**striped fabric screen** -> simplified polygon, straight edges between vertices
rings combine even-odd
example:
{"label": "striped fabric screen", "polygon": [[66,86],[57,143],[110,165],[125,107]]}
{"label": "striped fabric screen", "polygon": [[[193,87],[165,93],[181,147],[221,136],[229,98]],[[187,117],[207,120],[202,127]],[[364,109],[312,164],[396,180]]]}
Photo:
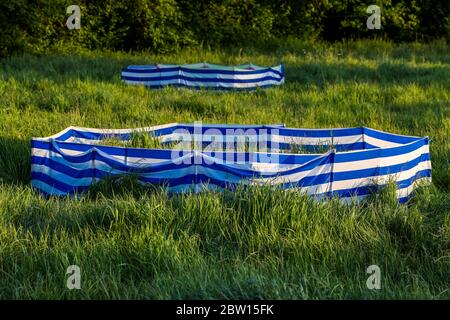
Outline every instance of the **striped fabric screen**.
{"label": "striped fabric screen", "polygon": [[[431,166],[428,137],[417,137],[392,134],[364,127],[329,129],[301,129],[287,128],[281,125],[252,126],[240,125],[202,125],[173,123],[149,128],[119,130],[70,127],[51,137],[32,139],[32,185],[46,195],[66,195],[84,191],[94,183],[108,176],[120,176],[126,174],[136,174],[140,182],[167,186],[170,192],[199,191],[207,189],[233,188],[238,184],[266,184],[298,189],[318,198],[337,196],[344,200],[361,199],[378,190],[389,182],[396,183],[399,202],[406,202],[419,181],[431,181]],[[163,144],[168,144],[170,148],[153,149],[133,148],[125,145],[137,131],[150,134]],[[259,151],[230,149],[243,134],[248,141],[257,141]],[[194,148],[186,149],[173,147],[182,139],[189,143],[201,141],[201,145],[194,144]],[[112,138],[124,141],[125,147],[104,145],[102,141]]]}
{"label": "striped fabric screen", "polygon": [[262,67],[251,64],[236,66],[227,66],[215,65],[207,63],[198,63],[200,64],[178,65],[165,65],[161,64],[151,65],[132,65],[122,69],[121,78],[125,83],[135,85],[144,85],[151,88],[161,88],[166,86],[187,87],[198,89],[205,88],[223,90],[231,89],[236,90],[242,89],[249,90],[284,84],[284,68],[282,64],[274,67]]}

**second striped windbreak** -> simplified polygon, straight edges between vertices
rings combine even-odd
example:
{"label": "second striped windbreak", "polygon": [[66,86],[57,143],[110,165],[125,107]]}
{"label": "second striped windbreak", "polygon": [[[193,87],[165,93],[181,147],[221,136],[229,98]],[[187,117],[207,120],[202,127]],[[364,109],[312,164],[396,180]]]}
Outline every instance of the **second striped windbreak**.
{"label": "second striped windbreak", "polygon": [[282,64],[272,67],[262,67],[250,64],[235,66],[225,66],[206,63],[199,63],[197,64],[173,65],[160,64],[150,65],[131,65],[126,68],[122,69],[121,78],[125,83],[133,85],[142,85],[152,88],[162,88],[166,86],[187,87],[197,89],[204,88],[222,90],[253,90],[257,88],[264,88],[284,84],[284,68]]}
{"label": "second striped windbreak", "polygon": [[[209,189],[235,188],[237,184],[276,185],[282,188],[298,189],[319,199],[337,196],[344,200],[362,199],[390,183],[396,184],[398,200],[405,203],[420,181],[431,181],[431,166],[428,137],[406,136],[388,133],[364,127],[327,129],[307,129],[287,128],[281,125],[211,125],[174,123],[165,125],[136,129],[97,129],[70,127],[53,136],[32,139],[31,173],[33,187],[47,195],[66,195],[84,191],[93,184],[107,177],[118,177],[128,174],[136,175],[140,183],[166,186],[170,192],[201,191]],[[135,138],[141,135],[153,137],[160,145],[160,149],[138,148],[130,147]],[[108,141],[114,141],[114,145],[106,145]]]}

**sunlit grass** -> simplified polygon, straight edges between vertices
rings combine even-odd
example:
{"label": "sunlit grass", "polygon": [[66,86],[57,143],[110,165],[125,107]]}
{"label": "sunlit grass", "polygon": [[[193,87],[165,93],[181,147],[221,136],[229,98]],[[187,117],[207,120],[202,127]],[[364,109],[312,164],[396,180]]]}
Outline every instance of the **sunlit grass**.
{"label": "sunlit grass", "polygon": [[[14,57],[0,61],[0,298],[305,298],[449,298],[450,242],[450,50],[444,43],[399,45],[378,41],[363,41],[331,45],[307,44],[292,40],[269,51],[243,49],[216,51],[201,49],[170,55],[82,52],[72,56]],[[273,124],[284,123],[290,127],[317,128],[364,126],[395,133],[430,137],[433,172],[433,186],[421,188],[408,205],[398,205],[392,190],[386,190],[362,204],[344,205],[335,200],[323,203],[298,193],[263,187],[239,188],[236,192],[170,195],[161,187],[144,188],[132,177],[104,181],[76,198],[44,198],[31,189],[29,180],[30,162],[29,139],[34,136],[49,136],[71,125],[102,128],[134,128],[174,122],[199,121],[210,123]],[[124,85],[120,80],[120,68],[129,64],[158,63],[192,63],[201,61],[226,64],[252,63],[262,65],[285,63],[286,83],[283,87],[253,92],[220,92],[168,89],[156,90]],[[149,148],[164,147],[157,138],[139,133],[126,143],[108,137],[103,144]],[[66,267],[77,263],[82,269],[82,291],[66,290]],[[379,265],[382,273],[382,290],[368,291],[366,268],[373,263]],[[301,146],[291,152],[303,153]]]}

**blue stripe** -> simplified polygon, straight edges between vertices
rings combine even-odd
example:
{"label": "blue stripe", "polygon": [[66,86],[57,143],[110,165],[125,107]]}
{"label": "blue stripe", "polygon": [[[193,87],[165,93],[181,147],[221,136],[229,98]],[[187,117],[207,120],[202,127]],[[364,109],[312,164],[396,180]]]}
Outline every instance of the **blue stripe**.
{"label": "blue stripe", "polygon": [[131,66],[122,69],[122,73],[124,72],[140,74],[143,73],[164,73],[180,71],[185,72],[199,74],[237,75],[247,75],[262,74],[270,72],[277,74],[283,78],[284,72],[284,67],[285,66],[281,65],[281,72],[273,68],[268,68],[253,70],[225,70],[210,68],[199,69],[195,68],[175,67],[168,67],[156,68],[151,66],[148,68],[144,68],[147,66],[140,66],[140,68],[135,68]]}
{"label": "blue stripe", "polygon": [[[373,177],[405,171],[415,167],[420,163],[430,159],[429,154],[423,154],[415,159],[408,162],[396,165],[343,172],[335,172],[333,175],[333,181],[338,181],[361,178]],[[255,170],[249,170],[236,168],[229,166],[215,163],[211,164],[202,164],[202,166],[220,171],[226,174],[232,174],[244,178],[259,176],[268,177],[284,176],[309,170],[317,166],[331,163],[331,157],[326,157],[310,163],[308,165],[286,171],[282,173],[263,174]],[[32,156],[32,164],[44,165],[51,169],[75,178],[95,177],[100,179],[112,173],[106,172],[99,169],[87,169],[79,170],[68,166],[48,158]],[[115,161],[110,161],[110,159],[104,158],[100,155],[96,155],[96,159],[105,162],[115,168],[126,172],[143,174],[148,173],[154,173],[160,171],[186,168],[194,164],[182,164],[178,165],[171,163],[167,165],[155,165],[151,167],[141,168],[134,168]],[[316,176],[306,178],[309,179],[315,179]],[[328,172],[326,175],[330,175]]]}
{"label": "blue stripe", "polygon": [[[185,177],[172,179],[160,179],[140,177],[139,180],[146,183],[170,186],[174,186],[186,184],[192,184],[192,181],[196,180],[200,183],[216,185],[222,188],[232,189],[240,184],[232,183],[226,181],[214,179],[207,176],[201,175],[196,179],[195,176],[190,175]],[[386,187],[386,185],[369,185],[371,186],[360,187],[336,191],[324,195],[327,197],[336,197],[345,198],[358,196],[369,195],[379,191],[382,188]],[[42,173],[36,173],[32,172],[32,179],[42,181],[64,193],[71,194],[78,192],[82,192],[88,189],[88,187],[76,187],[65,184]],[[403,181],[397,182],[397,188],[405,188],[410,186],[417,180],[424,177],[431,177],[431,170],[426,170],[418,172],[415,176]],[[294,187],[294,188],[310,186],[318,183],[309,182],[309,184],[303,183],[302,184],[296,183],[285,184],[281,187],[290,188]],[[411,196],[399,198],[400,203],[406,202]],[[43,190],[40,191],[48,196],[48,194]],[[323,177],[321,181],[327,182]],[[323,175],[325,179],[327,175]]]}
{"label": "blue stripe", "polygon": [[375,177],[380,176],[397,173],[401,172],[406,171],[415,167],[419,164],[424,161],[430,160],[430,156],[427,152],[427,154],[423,154],[418,157],[417,158],[404,163],[389,166],[368,168],[369,169],[355,170],[343,172],[335,172],[333,177],[334,181],[340,181],[354,179],[370,177]]}
{"label": "blue stripe", "polygon": [[406,144],[415,141],[419,140],[424,138],[417,137],[398,135],[382,132],[368,128],[364,127],[364,132],[367,136],[390,142],[402,144]]}
{"label": "blue stripe", "polygon": [[[265,173],[255,170],[238,168],[224,164],[214,163],[210,164],[206,163],[202,156],[197,162],[194,158],[187,164],[176,164],[172,163],[161,165],[156,164],[149,167],[133,167],[104,157],[96,153],[95,160],[104,162],[113,169],[131,173],[145,174],[146,173],[153,173],[161,171],[186,168],[197,163],[202,163],[197,165],[199,165],[229,174],[237,175],[243,178],[259,176],[264,177],[275,177],[281,174],[279,172],[269,173]],[[110,172],[104,172],[99,169],[77,169],[64,164],[49,158],[36,156],[32,156],[31,159],[32,164],[47,166],[49,168],[75,178],[92,177],[102,178]],[[319,165],[330,164],[330,157],[323,157],[297,168],[282,172],[281,176],[302,172],[309,170]],[[86,163],[94,158],[94,153],[86,155],[90,157],[88,161],[82,161],[76,157],[71,157],[73,161],[68,161],[74,163]],[[94,175],[99,171],[99,175]],[[78,158],[85,158],[84,156]]]}
{"label": "blue stripe", "polygon": [[293,137],[310,137],[315,138],[313,137],[322,138],[343,137],[347,136],[360,135],[364,132],[362,127],[356,127],[354,128],[345,128],[339,129],[341,128],[327,129],[305,129],[283,128],[279,128],[279,135]]}
{"label": "blue stripe", "polygon": [[[374,193],[378,192],[387,186],[386,184],[377,184],[373,183],[373,184],[367,186],[338,190],[334,191],[331,193],[327,193],[327,196],[331,197],[332,196],[341,198],[373,194]],[[410,186],[417,180],[426,177],[431,177],[431,169],[426,169],[421,171],[420,171],[415,175],[407,179],[400,181],[395,182],[397,189],[401,189],[406,188]]]}
{"label": "blue stripe", "polygon": [[366,146],[364,142],[357,142],[349,144],[340,144],[330,145],[326,144],[318,145],[308,145],[304,144],[286,143],[282,142],[277,144],[279,149],[286,150],[291,150],[297,148],[301,151],[318,153],[322,153],[328,151],[332,148],[339,152],[347,151],[360,150],[364,150]]}
{"label": "blue stripe", "polygon": [[[140,158],[152,159],[171,160],[173,150],[165,149],[152,149],[130,148],[115,147],[98,145],[81,144],[77,143],[55,141],[54,143],[60,148],[70,150],[84,152],[89,150],[94,147],[101,151],[114,156],[124,156]],[[317,155],[299,154],[260,153],[226,152],[214,152],[215,156],[220,159],[229,159],[235,162],[242,159],[246,162],[253,161],[259,163],[266,163],[268,159],[278,157],[278,162],[281,164],[301,164],[318,157]],[[31,143],[33,148],[48,150],[60,154],[60,152],[49,143],[33,139]],[[189,153],[189,150],[184,151]]]}
{"label": "blue stripe", "polygon": [[337,153],[335,161],[338,163],[343,162],[352,162],[356,161],[373,159],[378,158],[388,157],[400,155],[408,153],[418,149],[423,146],[428,144],[428,139],[424,138],[410,144],[395,147],[383,148],[379,148],[353,152],[345,153]]}
{"label": "blue stripe", "polygon": [[[75,164],[87,163],[95,158],[96,161],[102,161],[113,169],[122,171],[130,173],[141,173],[139,174],[151,173],[159,171],[185,168],[191,164],[177,164],[173,163],[163,164],[152,164],[144,167],[140,167],[136,166],[126,165],[118,161],[115,161],[102,156],[99,154],[89,153],[88,156],[91,156],[90,160],[84,161],[76,158],[71,161],[66,158],[64,159]],[[70,169],[79,170],[75,168],[69,167],[55,160],[43,157],[33,156],[31,158],[31,163],[39,165],[45,165],[51,168],[59,171],[63,167],[68,168],[65,170],[69,171]],[[65,173],[64,169],[61,173]]]}
{"label": "blue stripe", "polygon": [[267,76],[259,78],[251,79],[236,79],[214,78],[200,78],[190,77],[182,75],[175,75],[173,76],[147,77],[140,77],[122,76],[122,80],[134,81],[141,82],[159,82],[173,80],[181,80],[194,82],[201,83],[238,83],[236,84],[245,83],[256,83],[260,82],[273,80],[278,82],[282,80],[282,78],[276,78],[271,76]]}
{"label": "blue stripe", "polygon": [[67,193],[82,192],[88,189],[90,187],[88,186],[81,186],[79,187],[70,185],[55,179],[50,176],[46,175],[48,174],[42,173],[32,172],[31,175],[32,180],[39,180],[60,191],[61,192]]}
{"label": "blue stripe", "polygon": [[263,89],[265,88],[269,88],[274,86],[274,84],[260,85],[253,86],[249,87],[231,87],[219,86],[215,87],[209,86],[194,86],[183,84],[175,84],[155,85],[151,85],[145,84],[145,87],[147,87],[151,89],[163,89],[168,86],[172,87],[181,88],[188,88],[200,91],[204,90],[209,91],[254,91],[258,89],[259,88]]}

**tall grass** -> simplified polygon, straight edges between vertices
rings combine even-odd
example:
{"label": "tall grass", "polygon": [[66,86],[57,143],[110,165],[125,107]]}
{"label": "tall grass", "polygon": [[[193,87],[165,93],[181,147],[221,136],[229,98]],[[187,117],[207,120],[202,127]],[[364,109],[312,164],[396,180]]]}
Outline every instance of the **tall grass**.
{"label": "tall grass", "polygon": [[[0,298],[269,298],[331,299],[342,298],[376,299],[383,298],[450,298],[450,240],[450,69],[449,49],[444,43],[399,45],[383,42],[356,42],[329,46],[303,44],[293,40],[269,52],[246,49],[224,51],[194,50],[175,55],[132,54],[100,52],[82,52],[74,56],[14,57],[0,61],[0,271]],[[85,194],[72,198],[44,198],[31,189],[29,181],[29,137],[51,135],[70,125],[106,128],[140,127],[177,121],[184,122],[196,120],[212,123],[285,123],[290,126],[312,128],[366,126],[402,134],[430,136],[434,185],[422,188],[408,205],[398,205],[392,190],[386,190],[362,204],[343,205],[337,201],[319,202],[299,193],[261,187],[239,188],[236,192],[170,195],[162,188],[142,188],[133,177],[104,181]],[[250,93],[223,93],[169,89],[155,90],[123,85],[119,79],[120,68],[131,63],[186,63],[200,61],[230,64],[249,62],[266,65],[283,61],[286,65],[286,84],[280,88]],[[81,266],[82,290],[67,290],[65,270],[71,263]],[[382,290],[368,290],[366,268],[373,264],[381,266]],[[136,147],[159,147],[152,137],[136,137],[131,143]]]}

